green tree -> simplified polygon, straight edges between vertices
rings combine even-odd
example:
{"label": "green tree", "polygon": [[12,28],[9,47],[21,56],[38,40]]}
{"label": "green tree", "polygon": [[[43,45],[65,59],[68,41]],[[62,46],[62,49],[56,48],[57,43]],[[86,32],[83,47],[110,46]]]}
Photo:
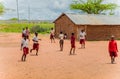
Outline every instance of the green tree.
{"label": "green tree", "polygon": [[4,13],[5,9],[2,3],[0,3],[0,15],[2,15]]}
{"label": "green tree", "polygon": [[100,14],[105,12],[106,11],[113,11],[116,7],[117,9],[117,5],[113,3],[108,3],[106,4],[102,2],[105,0],[84,0],[86,1],[80,0],[74,0],[72,4],[70,6],[71,9],[74,10],[80,10],[89,14]]}

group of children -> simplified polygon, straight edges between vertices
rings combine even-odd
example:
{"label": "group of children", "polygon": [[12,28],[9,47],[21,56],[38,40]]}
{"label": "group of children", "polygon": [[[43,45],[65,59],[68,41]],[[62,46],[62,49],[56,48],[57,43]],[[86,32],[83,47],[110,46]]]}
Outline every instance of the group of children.
{"label": "group of children", "polygon": [[[111,63],[114,64],[115,62],[115,58],[118,56],[117,51],[118,53],[117,42],[115,41],[115,37],[112,35],[110,40],[109,43],[108,48],[109,54],[111,58]],[[74,33],[71,33],[71,36],[70,41],[71,39],[71,44],[70,55],[74,55],[75,53],[75,46],[76,48],[75,43],[75,38]],[[81,30],[80,35],[80,40],[81,48],[85,48],[85,44],[86,34],[84,30]],[[60,45],[60,49],[62,52],[63,48],[64,40],[64,35],[61,31],[59,35],[60,42],[59,40]]]}
{"label": "group of children", "polygon": [[[30,33],[28,29],[28,27],[25,28],[27,29],[23,29],[22,35],[21,50],[23,50],[23,54],[21,60],[24,61],[26,60],[26,57],[29,52],[29,48],[28,42],[30,41],[29,37]],[[111,62],[112,64],[115,63],[115,57],[119,56],[117,54],[118,50],[117,45],[117,42],[115,40],[113,35],[112,35],[110,40],[109,43],[108,48],[109,54],[111,58]],[[32,38],[33,43],[33,47],[34,48],[30,49],[30,52],[32,52],[32,50],[36,50],[36,55],[38,55],[39,45],[38,41],[42,39],[38,39],[38,33],[35,32],[34,35],[33,40]],[[75,53],[75,46],[76,48],[75,43],[75,39],[76,41],[74,34],[75,33],[71,33],[70,43],[71,43],[70,55],[74,55]],[[67,35],[65,34],[63,34],[62,30],[59,35],[59,39],[60,51],[63,51],[64,41],[64,39],[68,38],[67,37]],[[84,30],[81,30],[80,35],[80,40],[81,48],[85,48],[85,44],[86,34]],[[54,42],[55,44],[55,35],[54,30],[52,27],[51,30],[50,35],[51,43]]]}
{"label": "group of children", "polygon": [[[26,57],[29,52],[29,45],[30,37],[29,39],[30,31],[29,32],[28,27],[25,28],[27,29],[23,29],[22,34],[22,39],[21,46],[21,50],[23,50],[23,55],[22,53],[21,61],[26,61]],[[38,40],[42,40],[40,39],[38,39],[38,33],[35,32],[34,35],[33,40],[32,38],[33,43],[33,47],[34,48],[30,49],[31,54],[32,52],[32,50],[36,50],[36,55],[38,55],[39,45]]]}

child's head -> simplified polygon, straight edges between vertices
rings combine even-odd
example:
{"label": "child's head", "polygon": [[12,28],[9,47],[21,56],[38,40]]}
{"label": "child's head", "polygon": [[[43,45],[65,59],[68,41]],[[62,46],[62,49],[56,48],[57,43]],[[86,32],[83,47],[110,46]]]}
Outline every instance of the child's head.
{"label": "child's head", "polygon": [[50,29],[53,30],[53,28]]}
{"label": "child's head", "polygon": [[28,37],[24,36],[24,40],[28,39],[26,38]]}
{"label": "child's head", "polygon": [[64,33],[62,32],[61,30],[60,34]]}
{"label": "child's head", "polygon": [[114,40],[115,38],[115,36],[113,34],[111,37],[111,40]]}
{"label": "child's head", "polygon": [[83,28],[81,31],[82,32],[84,32]]}
{"label": "child's head", "polygon": [[28,29],[28,27],[25,28]]}
{"label": "child's head", "polygon": [[25,28],[22,29],[25,30]]}
{"label": "child's head", "polygon": [[35,32],[35,36],[38,36],[38,34],[39,33]]}
{"label": "child's head", "polygon": [[74,36],[74,33],[70,34],[73,36]]}

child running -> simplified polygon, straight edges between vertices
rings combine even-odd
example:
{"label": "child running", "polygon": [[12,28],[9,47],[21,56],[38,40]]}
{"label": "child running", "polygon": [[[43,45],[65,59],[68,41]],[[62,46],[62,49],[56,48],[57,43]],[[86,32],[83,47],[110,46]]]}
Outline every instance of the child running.
{"label": "child running", "polygon": [[64,39],[64,35],[63,32],[60,32],[59,36],[60,42],[59,40],[60,47],[60,51],[64,51],[63,50]]}
{"label": "child running", "polygon": [[55,29],[51,28],[50,36],[51,42],[51,44],[53,40],[55,44],[55,42],[54,31],[54,30]]}
{"label": "child running", "polygon": [[26,61],[26,57],[29,52],[28,43],[28,41],[25,35],[23,39],[22,38],[21,46],[21,50],[23,50],[23,54],[21,58],[21,61]]}
{"label": "child running", "polygon": [[73,51],[73,56],[75,53],[75,37],[73,32],[71,35],[71,44],[70,55],[72,55],[72,49]]}
{"label": "child running", "polygon": [[118,48],[117,47],[117,42],[115,40],[113,35],[112,34],[111,39],[109,42],[108,51],[109,49],[109,54],[111,58],[111,64],[114,64],[115,62],[115,57],[117,57]]}
{"label": "child running", "polygon": [[32,40],[33,40],[34,44],[33,42],[33,47],[30,51],[32,54],[32,50],[36,50],[36,55],[38,55],[39,45],[38,41],[42,39],[38,39],[38,33],[35,32],[35,35]]}

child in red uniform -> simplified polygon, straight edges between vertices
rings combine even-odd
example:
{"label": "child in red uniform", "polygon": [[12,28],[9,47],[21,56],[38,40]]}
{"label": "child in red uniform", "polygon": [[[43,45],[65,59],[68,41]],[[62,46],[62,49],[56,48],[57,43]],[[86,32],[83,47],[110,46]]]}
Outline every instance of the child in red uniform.
{"label": "child in red uniform", "polygon": [[55,39],[54,32],[55,32],[53,28],[51,28],[50,34],[51,44],[53,40],[54,42],[55,44]]}
{"label": "child in red uniform", "polygon": [[22,61],[26,61],[26,57],[29,52],[28,43],[28,41],[25,35],[24,38],[22,40],[21,46],[21,50],[23,50],[23,54],[21,60]]}
{"label": "child in red uniform", "polygon": [[113,64],[115,61],[115,57],[117,57],[118,48],[117,47],[117,42],[115,41],[114,36],[111,36],[111,41],[110,39],[108,48],[109,50],[109,54],[111,58],[111,63]]}
{"label": "child in red uniform", "polygon": [[22,34],[22,38],[24,38],[24,37],[26,33],[25,34],[25,29],[23,27]]}
{"label": "child in red uniform", "polygon": [[32,52],[32,50],[36,50],[36,55],[38,55],[39,45],[38,40],[42,40],[40,39],[38,39],[38,33],[35,32],[35,35],[33,39],[32,39],[34,43],[33,44],[33,48],[29,51]]}
{"label": "child in red uniform", "polygon": [[29,34],[30,36],[30,32],[28,28],[29,27],[26,27],[25,34],[26,34],[26,38],[30,41]]}
{"label": "child in red uniform", "polygon": [[70,55],[72,55],[72,51],[73,49],[73,54],[75,54],[75,40],[74,33],[72,33],[71,36],[71,44]]}

